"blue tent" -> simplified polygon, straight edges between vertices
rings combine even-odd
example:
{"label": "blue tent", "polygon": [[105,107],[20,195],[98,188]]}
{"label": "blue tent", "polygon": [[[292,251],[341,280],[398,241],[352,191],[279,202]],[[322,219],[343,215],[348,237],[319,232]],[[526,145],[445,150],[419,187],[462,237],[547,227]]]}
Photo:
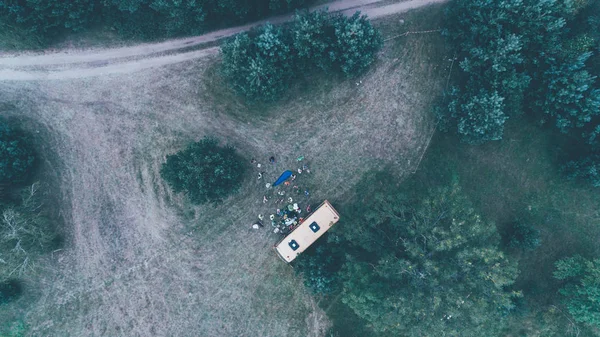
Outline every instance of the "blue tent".
{"label": "blue tent", "polygon": [[273,183],[273,186],[276,186],[282,183],[286,180],[292,175],[292,171],[288,170],[285,170],[281,175],[276,181],[277,182]]}

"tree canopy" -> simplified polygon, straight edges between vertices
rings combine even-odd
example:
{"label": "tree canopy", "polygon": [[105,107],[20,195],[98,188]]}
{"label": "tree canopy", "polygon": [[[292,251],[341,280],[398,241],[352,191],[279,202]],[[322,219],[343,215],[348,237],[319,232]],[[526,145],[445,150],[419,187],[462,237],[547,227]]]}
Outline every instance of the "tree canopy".
{"label": "tree canopy", "polygon": [[592,121],[592,117],[599,114],[600,104],[600,92],[596,77],[589,72],[590,49],[596,44],[591,34],[575,32],[567,27],[569,20],[574,20],[577,14],[585,8],[586,2],[550,0],[458,0],[450,3],[447,13],[447,26],[444,32],[455,49],[459,66],[448,109],[443,109],[442,118],[453,126],[457,126],[458,132],[465,141],[475,143],[502,139],[503,126],[509,116],[527,112],[541,119],[552,118],[560,130],[565,132],[572,128],[582,128]]}
{"label": "tree canopy", "polygon": [[35,161],[35,156],[31,145],[25,134],[19,130],[10,126],[5,122],[0,119],[0,184],[16,184],[21,183],[28,178]]}
{"label": "tree canopy", "polygon": [[495,329],[501,328],[504,314],[513,308],[512,299],[521,295],[509,289],[517,277],[517,265],[509,260],[498,248],[499,238],[495,225],[485,221],[475,212],[457,184],[432,191],[429,195],[416,198],[399,193],[378,193],[366,200],[359,200],[350,207],[344,217],[345,223],[340,226],[340,235],[349,245],[349,259],[342,268],[343,291],[342,300],[358,315],[370,323],[375,330],[406,336],[493,336]]}
{"label": "tree canopy", "polygon": [[288,85],[289,80],[293,74],[292,69],[293,56],[290,52],[289,43],[281,30],[272,25],[268,24],[255,31],[252,37],[246,33],[239,34],[222,46],[221,51],[223,58],[222,72],[230,81],[234,89],[251,100],[273,101],[279,98]]}
{"label": "tree canopy", "polygon": [[176,192],[184,192],[192,202],[199,204],[214,201],[220,201],[239,189],[246,168],[243,160],[236,152],[232,146],[219,147],[217,139],[212,138],[205,138],[200,141],[191,144],[185,149],[175,154],[167,156],[166,162],[162,165],[160,173],[162,177],[171,187]]}
{"label": "tree canopy", "polygon": [[2,0],[0,4],[0,19],[6,24],[19,27],[40,41],[46,41],[65,33],[83,31],[92,27],[101,25],[116,29],[123,36],[147,39],[194,34],[198,34],[210,27],[218,27],[224,25],[238,24],[270,15],[286,12],[310,4],[308,0],[261,0],[257,1],[237,0],[209,0],[205,1],[193,0],[177,1],[167,0],[8,0]]}
{"label": "tree canopy", "polygon": [[556,262],[556,268],[554,275],[555,279],[566,281],[565,286],[560,289],[559,293],[565,297],[565,303],[569,312],[577,322],[583,323],[596,328],[600,328],[600,259],[588,260],[578,255],[562,259]]}
{"label": "tree canopy", "polygon": [[297,14],[290,28],[281,29],[268,24],[248,34],[242,33],[227,41],[221,48],[223,58],[222,71],[236,91],[251,101],[276,101],[290,85],[292,79],[304,72],[310,72],[316,70],[353,77],[361,75],[375,60],[376,54],[383,44],[380,34],[370,23],[365,16],[357,12],[351,18],[340,14],[330,14],[324,11]]}

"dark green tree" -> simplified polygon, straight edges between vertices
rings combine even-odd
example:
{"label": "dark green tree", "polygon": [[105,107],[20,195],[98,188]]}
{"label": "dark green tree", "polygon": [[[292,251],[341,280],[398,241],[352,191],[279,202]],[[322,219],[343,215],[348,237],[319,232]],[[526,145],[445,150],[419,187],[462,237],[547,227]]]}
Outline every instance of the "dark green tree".
{"label": "dark green tree", "polygon": [[146,39],[175,36],[187,34],[199,34],[203,32],[205,28],[204,22],[206,17],[206,13],[203,3],[196,1],[151,0],[104,0],[106,11],[110,14],[109,18],[112,24],[124,35],[129,36],[140,37]]}
{"label": "dark green tree", "polygon": [[290,78],[293,74],[293,55],[290,51],[289,43],[281,30],[272,25],[268,24],[259,29],[251,36],[245,33],[239,34],[222,45],[221,51],[223,59],[222,70],[224,76],[228,78],[234,89],[251,101],[273,101],[279,98],[284,90],[288,87]]}
{"label": "dark green tree", "polygon": [[451,94],[452,98],[448,108],[451,117],[457,119],[457,124],[458,132],[461,136],[463,140],[469,143],[476,144],[492,140],[498,140],[502,138],[505,120],[509,118],[504,114],[504,98],[499,95],[496,91],[489,93],[482,89],[477,95],[470,94],[462,95],[456,87]]}
{"label": "dark green tree", "polygon": [[544,73],[542,86],[546,90],[539,95],[538,105],[540,110],[555,118],[557,128],[562,132],[566,132],[573,128],[582,128],[592,121],[593,117],[600,115],[600,89],[595,86],[596,78],[589,73],[585,68],[585,63],[593,53],[586,52],[576,58],[574,62],[570,62],[560,59],[548,59],[549,66],[548,70]]}
{"label": "dark green tree", "polygon": [[100,5],[99,1],[83,0],[4,0],[0,2],[0,16],[3,15],[15,25],[19,26],[30,34],[41,40],[45,40],[50,37],[54,37],[65,32],[74,32],[82,30],[94,22],[96,18],[94,12],[99,10]]}
{"label": "dark green tree", "polygon": [[566,164],[563,169],[569,179],[573,180],[574,179],[586,182],[590,184],[595,187],[600,187],[600,156],[595,154],[591,155],[576,161],[571,161]]}
{"label": "dark green tree", "polygon": [[587,260],[580,256],[576,256],[562,259],[556,262],[556,269],[554,273],[555,278],[566,282],[565,286],[559,290],[559,293],[564,296],[566,306],[569,312],[577,322],[584,323],[597,329],[600,328],[600,259]]}
{"label": "dark green tree", "polygon": [[338,290],[339,284],[339,277],[337,273],[341,266],[342,257],[335,243],[327,242],[327,235],[321,238],[294,261],[294,269],[303,275],[305,286],[311,290],[315,294],[320,294],[327,295]]}
{"label": "dark green tree", "polygon": [[16,184],[21,183],[28,178],[35,161],[34,152],[30,143],[25,135],[20,131],[12,127],[0,120],[0,184]]}
{"label": "dark green tree", "polygon": [[335,29],[332,24],[332,19],[330,14],[325,11],[315,11],[310,13],[296,14],[292,28],[293,42],[293,47],[299,58],[300,67],[311,70],[315,66],[320,69],[326,71],[331,71],[333,64],[332,56],[335,39]]}
{"label": "dark green tree", "polygon": [[448,188],[437,189],[420,201],[396,192],[377,193],[353,204],[345,215],[346,222],[340,226],[341,235],[350,245],[349,251],[354,251],[340,273],[343,280],[343,301],[359,316],[368,321],[375,330],[401,336],[496,336],[502,326],[504,314],[513,308],[512,299],[521,294],[508,290],[518,276],[516,263],[509,261],[498,248],[499,236],[494,225],[486,222],[475,212],[456,184]]}
{"label": "dark green tree", "polygon": [[520,221],[516,221],[513,225],[511,229],[510,239],[508,243],[509,247],[519,249],[526,251],[532,251],[539,247],[541,243],[540,235],[540,231],[536,229],[531,226]]}
{"label": "dark green tree", "polygon": [[[535,102],[543,97],[545,84],[541,76],[547,68],[546,60],[562,52],[562,41],[567,20],[575,14],[576,8],[571,1],[551,0],[547,1],[533,0],[516,1],[510,0],[458,0],[450,3],[447,13],[447,26],[444,32],[455,49],[459,65],[456,80],[460,96],[451,95],[450,109],[442,109],[442,117],[448,125],[459,127],[459,132],[465,140],[474,143],[501,139],[505,117],[523,112],[525,107],[530,108],[531,103],[524,104],[526,96],[531,96],[528,102]],[[484,100],[491,107],[487,109],[467,110],[460,108],[474,101],[476,107],[485,96],[490,98]],[[499,105],[499,97],[504,102]]]}
{"label": "dark green tree", "polygon": [[375,61],[377,53],[383,45],[383,41],[378,30],[372,26],[366,15],[362,15],[357,11],[351,18],[340,14],[334,16],[333,23],[333,27],[335,31],[335,40],[333,44],[333,50],[330,54],[331,60],[335,66],[339,68],[347,77],[355,77],[364,73],[369,66]]}
{"label": "dark green tree", "polygon": [[175,154],[167,156],[167,161],[162,166],[160,172],[162,177],[171,187],[176,192],[183,192],[189,197],[191,201],[198,204],[207,202],[220,201],[239,189],[246,168],[243,160],[236,152],[232,146],[219,147],[217,139],[211,138],[204,138],[203,140],[190,144],[186,149]]}

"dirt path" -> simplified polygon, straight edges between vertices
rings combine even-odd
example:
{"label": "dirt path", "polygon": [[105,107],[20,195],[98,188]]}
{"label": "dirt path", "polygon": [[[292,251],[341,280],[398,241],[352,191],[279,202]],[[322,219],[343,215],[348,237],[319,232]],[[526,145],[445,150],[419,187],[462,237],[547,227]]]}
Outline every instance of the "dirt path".
{"label": "dirt path", "polygon": [[[123,74],[137,71],[186,61],[218,53],[218,48],[213,47],[189,52],[177,53],[180,49],[195,47],[230,36],[267,22],[280,23],[291,20],[291,15],[277,17],[246,25],[220,30],[196,37],[172,40],[153,44],[143,44],[131,47],[82,51],[67,51],[53,54],[8,56],[0,58],[0,81],[58,80],[90,77],[111,74]],[[448,0],[410,0],[383,6],[376,6],[382,0],[343,0],[311,8],[316,9],[327,7],[332,11],[340,12],[350,15],[358,10],[372,18],[378,18],[437,3],[441,3]]]}

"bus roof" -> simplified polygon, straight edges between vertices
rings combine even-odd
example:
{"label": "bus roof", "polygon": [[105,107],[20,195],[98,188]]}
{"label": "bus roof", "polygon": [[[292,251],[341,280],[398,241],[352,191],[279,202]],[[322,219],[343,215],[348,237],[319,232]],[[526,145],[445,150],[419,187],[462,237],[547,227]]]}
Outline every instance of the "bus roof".
{"label": "bus roof", "polygon": [[275,246],[275,249],[282,259],[288,262],[292,261],[312,244],[339,220],[339,214],[326,199],[323,203],[289,234]]}

